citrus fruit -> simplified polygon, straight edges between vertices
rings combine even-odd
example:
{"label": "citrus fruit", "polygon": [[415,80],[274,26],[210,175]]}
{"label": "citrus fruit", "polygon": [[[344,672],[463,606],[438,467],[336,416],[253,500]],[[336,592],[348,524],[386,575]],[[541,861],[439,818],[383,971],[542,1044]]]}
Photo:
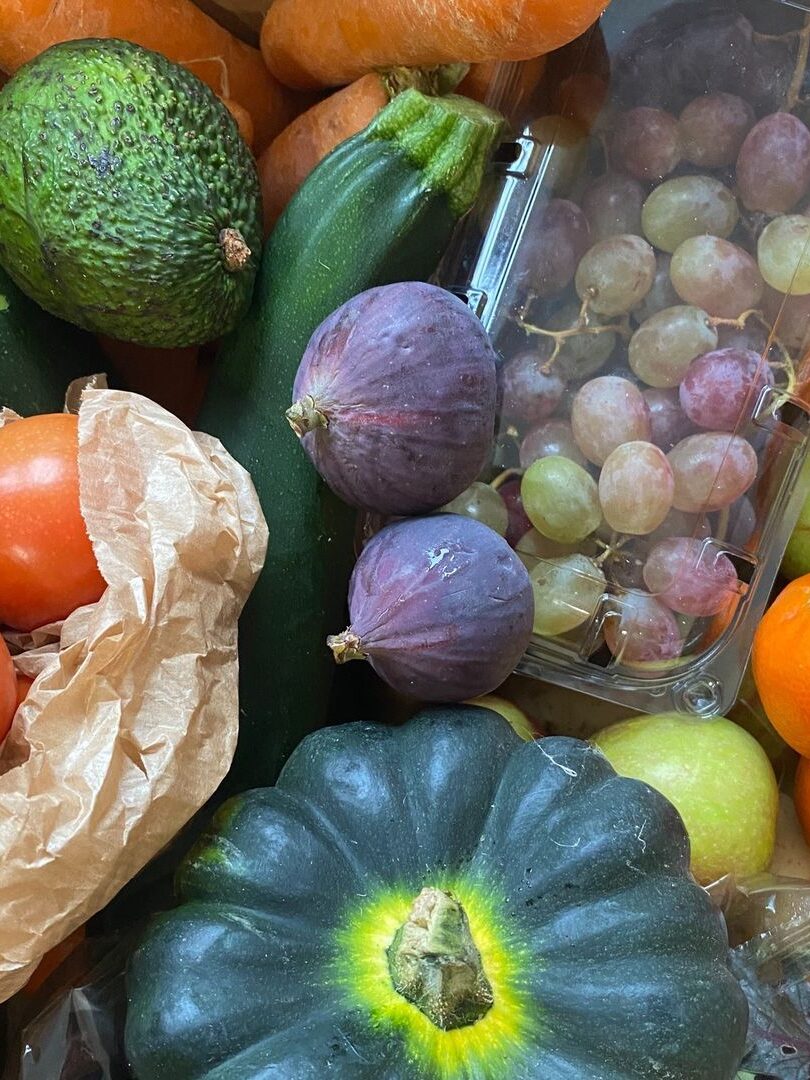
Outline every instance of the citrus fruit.
{"label": "citrus fruit", "polygon": [[770,722],[785,741],[802,756],[810,756],[810,640],[810,575],[806,575],[790,583],[780,594],[765,614],[755,634],[752,658],[753,674],[763,707]]}

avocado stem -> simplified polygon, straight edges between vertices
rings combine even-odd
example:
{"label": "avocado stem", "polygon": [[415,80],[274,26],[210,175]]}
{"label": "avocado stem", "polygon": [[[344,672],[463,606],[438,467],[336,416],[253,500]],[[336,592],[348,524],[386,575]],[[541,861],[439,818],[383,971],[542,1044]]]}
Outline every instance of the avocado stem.
{"label": "avocado stem", "polygon": [[484,970],[481,956],[474,942],[466,914],[462,906],[449,892],[430,887],[422,890],[415,900],[406,922],[398,929],[387,951],[389,971],[395,988],[400,995],[413,1004],[439,1029],[450,1030],[474,1024],[488,1012],[493,1003],[493,992]]}
{"label": "avocado stem", "polygon": [[338,635],[330,635],[327,639],[327,645],[332,650],[335,662],[340,664],[355,660],[365,660],[368,655],[362,648],[362,642],[358,635],[350,627]]}
{"label": "avocado stem", "polygon": [[287,419],[296,435],[300,438],[319,427],[328,427],[328,416],[318,408],[315,400],[311,395],[307,395],[299,401],[294,403],[285,413]]}
{"label": "avocado stem", "polygon": [[240,231],[233,228],[223,228],[219,234],[219,243],[222,253],[223,260],[226,270],[233,273],[243,270],[248,264],[252,253]]}

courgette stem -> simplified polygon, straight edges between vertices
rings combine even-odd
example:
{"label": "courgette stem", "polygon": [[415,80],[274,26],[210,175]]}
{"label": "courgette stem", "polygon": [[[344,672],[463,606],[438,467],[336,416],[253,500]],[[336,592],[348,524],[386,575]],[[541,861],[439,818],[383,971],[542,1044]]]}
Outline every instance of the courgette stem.
{"label": "courgette stem", "polygon": [[504,120],[498,113],[472,100],[455,95],[445,97],[429,98],[414,90],[408,90],[395,97],[366,130],[369,138],[388,141],[398,146],[412,165],[423,172],[430,186],[444,192],[454,215],[459,218],[470,210],[479,192],[484,170],[495,144],[504,130]]}

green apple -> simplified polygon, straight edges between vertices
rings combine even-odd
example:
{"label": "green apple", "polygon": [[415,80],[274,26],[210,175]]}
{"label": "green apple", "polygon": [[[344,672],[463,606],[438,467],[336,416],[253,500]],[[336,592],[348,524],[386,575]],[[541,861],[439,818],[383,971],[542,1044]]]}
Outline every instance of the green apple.
{"label": "green apple", "polygon": [[770,761],[761,746],[748,732],[724,717],[706,719],[672,713],[632,717],[599,732],[591,741],[599,747],[619,774],[643,780],[663,794],[681,814],[691,842],[691,869],[699,883],[707,885],[729,873],[740,878],[767,870],[773,856],[779,801],[777,782]]}
{"label": "green apple", "polygon": [[[789,541],[782,563],[781,571],[784,576],[791,580],[810,573],[810,495],[808,495],[801,512],[800,516]],[[799,483],[810,486],[810,456],[804,464]]]}
{"label": "green apple", "polygon": [[531,721],[524,711],[512,702],[496,694],[491,694],[466,702],[467,704],[489,709],[497,713],[507,720],[517,734],[526,741],[531,741],[538,737],[541,733]]}

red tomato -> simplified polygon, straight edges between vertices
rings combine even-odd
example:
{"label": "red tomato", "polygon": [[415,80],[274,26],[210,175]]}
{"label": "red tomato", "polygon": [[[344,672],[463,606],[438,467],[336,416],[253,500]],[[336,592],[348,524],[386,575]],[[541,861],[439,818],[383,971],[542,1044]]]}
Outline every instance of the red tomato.
{"label": "red tomato", "polygon": [[17,687],[14,668],[10,654],[4,640],[0,636],[0,743],[6,737],[17,708]]}
{"label": "red tomato", "polygon": [[44,414],[11,423],[0,429],[0,623],[25,632],[68,616],[76,608],[99,600],[106,586],[100,574],[80,510],[78,471],[78,417],[65,414]]}

